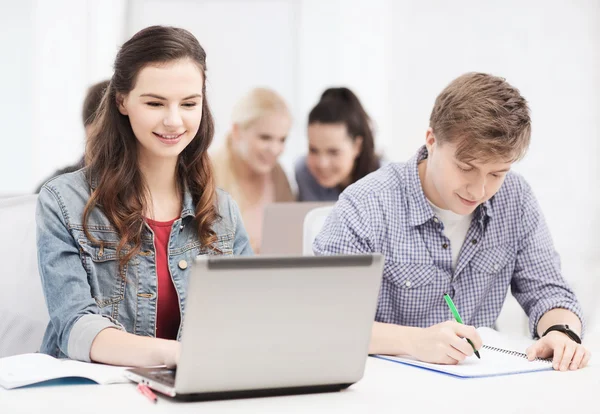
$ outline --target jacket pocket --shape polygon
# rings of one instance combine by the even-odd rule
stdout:
[[[170,256],[176,257],[183,256],[182,258],[194,259],[198,255],[233,255],[233,247],[234,235],[230,233],[223,234],[217,235],[217,241],[210,246],[201,246],[200,241],[196,240],[189,242],[182,247],[170,250]]]
[[[97,305],[102,309],[102,313],[109,315],[116,319],[118,312],[117,306],[124,298],[127,275],[131,262],[127,264],[124,268],[120,269],[116,249],[118,243],[113,241],[116,234],[106,240],[97,239],[103,243],[91,243],[87,238],[80,238],[78,240],[82,262],[87,272],[91,293]],[[125,249],[122,254],[126,253]]]
[[[231,233],[225,233],[217,235],[217,241],[213,245],[216,249],[208,247],[203,247],[199,249],[199,255],[206,255],[204,254],[213,255],[233,255],[233,249],[234,235]]]

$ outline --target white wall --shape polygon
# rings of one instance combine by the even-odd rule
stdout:
[[[3,3],[0,14],[0,49],[3,55],[0,73],[2,74],[0,108],[0,123],[2,127],[2,135],[0,147],[0,193],[16,193],[29,190],[24,184],[32,180],[32,147],[31,143],[32,129],[30,118],[32,99],[32,89],[31,80],[33,76],[32,59],[31,55],[23,52],[33,45],[32,26],[30,12],[34,0]]]
[[[392,74],[388,63],[392,55],[392,41],[390,19],[391,2],[387,0],[330,0],[325,2],[318,0],[305,0],[300,2],[301,6],[299,33],[298,61],[300,69],[298,83],[300,91],[299,98],[301,135],[298,140],[301,144],[300,152],[305,153],[307,144],[305,135],[307,116],[325,89],[332,86],[346,86],[353,90],[359,97],[366,110],[373,119],[377,135],[377,147],[381,152],[393,146],[393,135],[390,116],[389,83]]]
[[[3,1],[0,16],[2,24],[2,51],[7,50],[9,58],[4,60],[0,73],[9,81],[2,82],[2,95],[8,98],[2,100],[3,149],[0,153],[0,194],[28,193],[33,191],[38,184],[57,169],[77,161],[82,155],[84,144],[84,132],[81,119],[81,108],[87,87],[93,83],[111,76],[114,57],[118,47],[124,41],[126,1],[114,0],[99,2],[92,0],[29,0],[16,2]]]
[[[82,104],[88,85],[111,76],[114,57],[119,46],[124,41],[125,15],[126,2],[118,0],[97,3],[92,0],[83,1],[73,0],[54,0],[50,2],[39,0],[35,2],[34,17],[34,42],[33,55],[35,72],[33,82],[34,92],[33,135],[33,176],[39,181],[51,174],[58,167],[74,163],[82,156],[84,148],[84,132],[81,117]]]

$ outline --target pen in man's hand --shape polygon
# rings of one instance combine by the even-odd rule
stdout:
[[[458,323],[463,324],[462,318],[460,316],[452,300],[448,294],[444,294],[444,298],[453,315],[455,319]],[[479,353],[470,339],[466,338],[468,342],[472,347],[475,354],[479,359],[481,358]]]

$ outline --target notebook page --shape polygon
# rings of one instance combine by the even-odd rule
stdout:
[[[33,354],[25,354],[2,358],[0,358],[0,386],[10,389],[58,378],[75,377],[88,378],[100,384],[119,383],[125,383],[129,381],[122,375],[126,368],[68,360],[58,359],[45,354],[37,353]]]
[[[485,327],[481,327],[476,329],[481,337],[484,345],[487,345],[499,348],[525,353],[526,349],[535,342],[534,340],[522,337],[513,337],[501,334],[501,333],[491,328]]]
[[[128,383],[129,381],[124,375],[125,370],[130,367],[113,366],[109,365],[92,363],[88,363],[72,360],[59,360],[64,365],[63,370],[68,372],[74,376],[77,376],[90,379],[100,384]]]
[[[513,374],[546,370],[551,370],[553,366],[549,363],[544,361],[529,361],[525,358],[519,356],[511,355],[483,348],[480,350],[481,360],[474,356],[469,357],[457,365],[446,365],[434,364],[422,362],[410,357],[377,356],[383,359],[387,359],[396,362],[417,366],[431,370],[465,378],[478,377],[482,377]],[[526,348],[533,341],[521,340],[506,337],[495,331],[489,328],[479,328],[478,330],[484,344],[498,348],[525,353]]]

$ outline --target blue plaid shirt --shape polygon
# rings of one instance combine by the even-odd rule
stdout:
[[[523,178],[514,173],[509,173],[497,194],[476,209],[463,246],[450,246],[450,240],[443,234],[443,224],[434,214],[424,195],[416,165],[427,156],[423,146],[407,164],[389,164],[347,188],[342,194],[313,245],[315,255],[327,255],[378,252],[385,255],[384,275],[380,291],[376,321],[407,326],[427,327],[451,319],[452,315],[443,298],[445,292],[451,296],[465,323],[470,325],[493,327],[500,312],[509,288],[529,317],[531,334],[535,337],[538,320],[552,308],[565,308],[575,313],[583,321],[581,310],[576,298],[561,274],[560,262],[538,204],[529,186]],[[452,269],[452,247],[461,249],[455,272]]]

